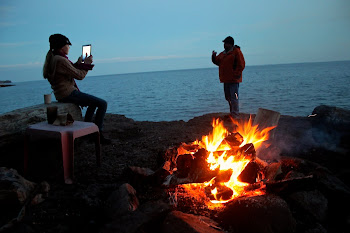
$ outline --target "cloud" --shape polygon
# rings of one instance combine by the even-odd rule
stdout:
[[[13,14],[15,8],[11,6],[0,6],[0,18],[1,22],[0,23],[0,27],[8,27],[16,25],[16,23],[10,22],[6,22],[2,20],[6,17],[5,16]]]
[[[189,56],[185,56],[170,55],[166,56],[152,56],[132,57],[119,57],[103,59],[94,59],[94,63],[113,63],[126,62],[147,61],[157,60],[174,59],[194,58],[198,58],[207,57],[207,55]],[[0,65],[0,69],[7,68],[31,68],[43,66],[43,62],[29,62],[31,63],[19,64],[14,64]],[[2,44],[0,44],[1,48]]]
[[[43,66],[43,63],[41,62],[29,62],[31,63],[21,64],[14,64],[4,65],[0,65],[0,68],[30,68]]]
[[[34,42],[10,42],[6,43],[0,43],[0,48],[9,48],[20,47],[30,45],[36,43]]]
[[[16,25],[15,23],[5,22],[0,22],[0,27],[10,27]]]
[[[14,7],[6,5],[2,5],[4,6],[0,6],[0,13],[3,15],[8,13],[12,13],[14,9]]]
[[[206,55],[192,56],[184,56],[172,55],[169,55],[165,56],[150,56],[132,57],[120,57],[101,59],[94,59],[95,63],[110,63],[125,62],[144,61],[160,60],[171,59],[191,58],[207,57]]]

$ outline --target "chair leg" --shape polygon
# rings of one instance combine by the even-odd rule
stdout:
[[[61,143],[62,153],[63,163],[64,175],[64,179],[66,184],[71,184],[73,183],[74,169],[74,140],[72,136],[73,135],[67,134],[65,135],[61,135]]]
[[[101,161],[100,163],[101,157],[101,151],[100,138],[100,134],[101,133],[97,132],[95,134],[95,142],[96,158],[96,163],[98,167],[101,165]]]

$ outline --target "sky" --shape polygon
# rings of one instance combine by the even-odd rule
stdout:
[[[219,52],[223,50],[223,39],[230,35],[235,39],[235,44],[240,46],[246,61],[246,66],[295,63],[350,60],[350,0],[295,0],[291,1],[275,0],[248,0],[244,1],[228,0],[115,0],[108,1],[100,0],[54,0],[0,0],[0,80],[10,80],[14,82],[42,80],[42,68],[49,45],[48,39],[51,34],[60,33],[68,37],[72,44],[68,57],[74,63],[82,53],[82,45],[91,43],[95,67],[87,76],[91,76],[169,70],[204,68],[216,67],[211,62],[211,54],[213,50]]]

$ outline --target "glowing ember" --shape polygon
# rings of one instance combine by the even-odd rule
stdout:
[[[200,148],[204,148],[208,154],[206,160],[211,171],[217,171],[217,175],[208,182],[187,184],[182,185],[188,194],[194,197],[200,198],[206,200],[209,196],[210,202],[206,203],[209,208],[214,208],[222,205],[237,197],[244,195],[251,196],[265,194],[261,189],[249,190],[250,184],[239,181],[238,178],[249,162],[255,159],[255,149],[259,148],[262,142],[268,140],[269,136],[269,131],[277,126],[267,128],[260,131],[257,125],[253,126],[251,117],[247,122],[232,121],[237,127],[236,132],[230,133],[224,126],[223,122],[218,119],[214,119],[212,123],[213,130],[208,136],[203,136],[201,141],[196,141],[189,145],[184,144],[178,148],[178,155],[189,154],[194,154]]]

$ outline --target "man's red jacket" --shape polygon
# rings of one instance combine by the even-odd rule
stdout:
[[[242,82],[242,73],[245,67],[245,60],[239,46],[234,46],[233,50],[226,53],[225,51],[221,52],[218,56],[212,56],[212,62],[217,65],[219,66],[219,74],[220,82],[225,83],[238,83]]]

